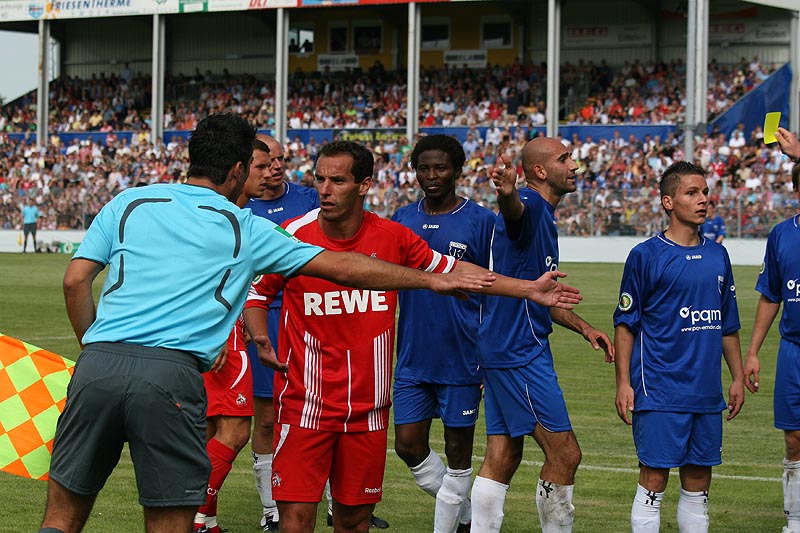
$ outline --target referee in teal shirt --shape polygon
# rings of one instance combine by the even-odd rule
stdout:
[[[27,244],[29,235],[32,235],[34,252],[38,251],[36,241],[36,234],[39,215],[39,210],[34,204],[33,198],[29,197],[27,200],[27,204],[22,207],[24,240],[23,245],[23,253],[26,253]]]

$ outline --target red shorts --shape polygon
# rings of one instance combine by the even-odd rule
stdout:
[[[374,504],[380,501],[382,496],[382,485],[386,460],[387,430],[345,433],[320,431],[282,424],[276,424],[274,434],[274,455],[272,469],[273,496],[275,500],[295,502],[320,502],[326,481],[330,477],[332,497],[343,505],[355,505]]]
[[[253,416],[253,386],[251,369],[249,365],[249,359],[246,351],[229,351],[226,361],[219,373],[207,372],[203,374],[204,382],[208,400],[207,416]]]

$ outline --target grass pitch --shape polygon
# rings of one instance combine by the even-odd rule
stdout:
[[[551,339],[557,368],[575,430],[583,451],[583,462],[577,474],[575,496],[575,532],[629,531],[630,508],[639,474],[630,429],[617,418],[614,407],[614,368],[577,335],[557,327]],[[776,323],[761,352],[762,366],[761,391],[754,396],[748,393],[743,411],[736,419],[725,424],[723,465],[716,467],[710,494],[711,531],[727,532],[779,531],[784,522],[781,483],[783,444],[782,433],[772,427],[772,393],[778,337]],[[69,257],[62,255],[0,254],[0,331],[73,359],[80,351],[66,316],[60,282]],[[376,513],[390,521],[392,531],[416,533],[432,530],[434,500],[417,488],[402,461],[389,449],[383,499]],[[85,532],[143,531],[142,513],[137,501],[134,475],[129,456],[124,451],[122,461],[99,496]],[[595,326],[610,332],[622,265],[572,263],[560,265],[570,276],[565,281],[581,288],[585,301],[575,310]],[[258,531],[260,504],[254,487],[248,446],[239,457],[220,495],[219,522],[233,533]],[[37,531],[44,509],[46,484],[0,473],[0,532]],[[543,456],[532,439],[527,439],[523,463],[515,477],[506,500],[504,532],[539,531],[535,506],[534,487]],[[741,337],[744,352],[749,341],[757,296],[753,289],[758,271],[756,267],[739,267],[735,269],[742,326]],[[673,475],[662,508],[662,531],[677,531],[675,515],[679,482]],[[476,432],[474,467],[477,471],[486,447],[482,421]],[[443,440],[440,428],[435,423],[431,445],[442,454]],[[322,505],[317,531],[330,531],[324,524]],[[722,375],[726,390],[730,379],[726,369]]]

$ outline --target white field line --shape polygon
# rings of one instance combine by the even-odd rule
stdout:
[[[711,478],[743,481],[764,482],[772,482],[779,483],[783,480],[779,477],[742,476],[734,475],[713,473]],[[611,467],[580,464],[579,470],[635,474],[639,472],[638,468],[633,468]],[[532,461],[522,459],[521,464],[527,466],[541,467],[544,463],[537,461]],[[473,461],[479,462],[483,460],[483,456],[472,456]],[[678,475],[677,469],[672,469],[669,475],[674,476]],[[387,454],[393,454],[396,452],[392,449],[387,449]]]

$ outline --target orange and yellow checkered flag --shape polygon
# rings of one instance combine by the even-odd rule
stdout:
[[[67,388],[75,363],[60,356],[0,333],[0,470],[25,477],[44,480],[48,479],[50,461],[57,420],[64,407]]]

